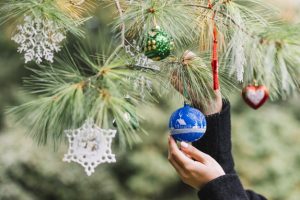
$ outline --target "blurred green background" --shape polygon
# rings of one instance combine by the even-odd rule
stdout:
[[[160,104],[139,108],[145,115],[146,121],[144,125],[150,135],[143,135],[143,143],[135,146],[124,153],[117,151],[117,163],[100,165],[92,177],[87,177],[82,167],[74,163],[70,164],[62,162],[63,155],[66,151],[67,145],[63,144],[55,152],[51,146],[37,146],[30,138],[25,135],[22,127],[15,126],[13,122],[5,116],[5,111],[8,106],[16,105],[32,97],[21,91],[22,77],[30,75],[29,71],[24,68],[22,56],[16,53],[16,46],[10,39],[13,27],[8,25],[0,27],[0,43],[0,194],[0,200],[128,200],[188,200],[197,199],[196,192],[182,183],[167,160],[167,124],[170,115],[181,103],[175,100],[160,99]],[[249,188],[265,195],[272,200],[300,200],[300,115],[299,96],[287,100],[273,103],[269,102],[259,110],[255,111],[246,106],[238,94],[231,98],[232,112],[233,149],[235,157],[236,167],[246,188]],[[86,26],[89,33],[97,29],[108,29],[111,18],[110,9],[100,9],[95,12],[95,16]],[[299,2],[291,0],[289,1],[277,0],[273,3],[282,4],[282,17],[289,21],[298,20]],[[76,41],[68,41],[72,43]]]

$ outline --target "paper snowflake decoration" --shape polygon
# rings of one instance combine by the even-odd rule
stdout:
[[[112,130],[102,129],[95,125],[91,119],[88,119],[79,129],[69,130],[64,131],[68,137],[69,145],[68,153],[64,155],[63,161],[68,162],[72,162],[70,161],[76,162],[80,164],[84,167],[86,172],[88,176],[95,172],[95,168],[102,163],[111,163],[116,162],[115,156],[112,152],[111,147],[112,140],[116,134],[116,130]]]
[[[34,60],[38,63],[41,63],[43,59],[44,59],[53,63],[54,53],[60,51],[61,46],[60,43],[66,38],[60,27],[52,21],[50,20],[39,18],[34,18],[30,16],[25,16],[23,25],[17,25],[17,32],[12,38],[12,40],[19,44],[18,51],[20,53],[24,53],[25,63]]]

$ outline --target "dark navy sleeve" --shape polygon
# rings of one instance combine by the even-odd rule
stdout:
[[[206,116],[207,124],[207,130],[203,138],[193,143],[193,147],[194,146],[203,152],[213,157],[222,167],[226,174],[235,174],[233,157],[231,151],[231,127],[230,106],[230,102],[223,100],[223,104],[222,111],[219,113],[208,116]]]
[[[230,103],[224,99],[223,102],[222,112],[208,116],[206,116],[207,124],[207,129],[206,133],[203,138],[193,143],[194,146],[203,152],[207,153],[217,161],[222,167],[225,171],[226,175],[220,177],[208,183],[198,192],[198,196],[200,200],[266,200],[266,198],[254,192],[250,191],[244,189],[236,172],[234,168],[234,162],[232,154],[231,133]]]

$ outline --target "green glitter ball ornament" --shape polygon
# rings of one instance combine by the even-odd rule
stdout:
[[[147,37],[146,42],[144,47],[145,49],[145,55],[149,58],[153,60],[158,61],[163,59],[169,56],[171,52],[174,48],[174,43],[171,37],[159,27],[155,27],[157,28],[154,28],[147,34],[146,39]]]

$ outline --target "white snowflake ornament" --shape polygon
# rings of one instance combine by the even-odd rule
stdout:
[[[70,161],[76,162],[80,164],[84,167],[86,172],[88,176],[95,172],[95,168],[100,164],[105,163],[111,163],[116,162],[115,156],[112,152],[111,147],[112,140],[116,134],[116,130],[104,129],[99,128],[90,118],[78,129],[70,130],[66,130],[65,132],[68,138],[69,146],[68,153],[64,155],[63,161],[68,162],[72,162]]]
[[[53,63],[54,53],[60,51],[61,46],[60,43],[66,38],[60,27],[54,22],[50,20],[39,18],[37,17],[25,16],[23,25],[17,25],[17,32],[12,38],[12,40],[19,44],[18,53],[24,53],[25,63],[33,60],[37,62],[37,63],[41,63],[44,59]]]

